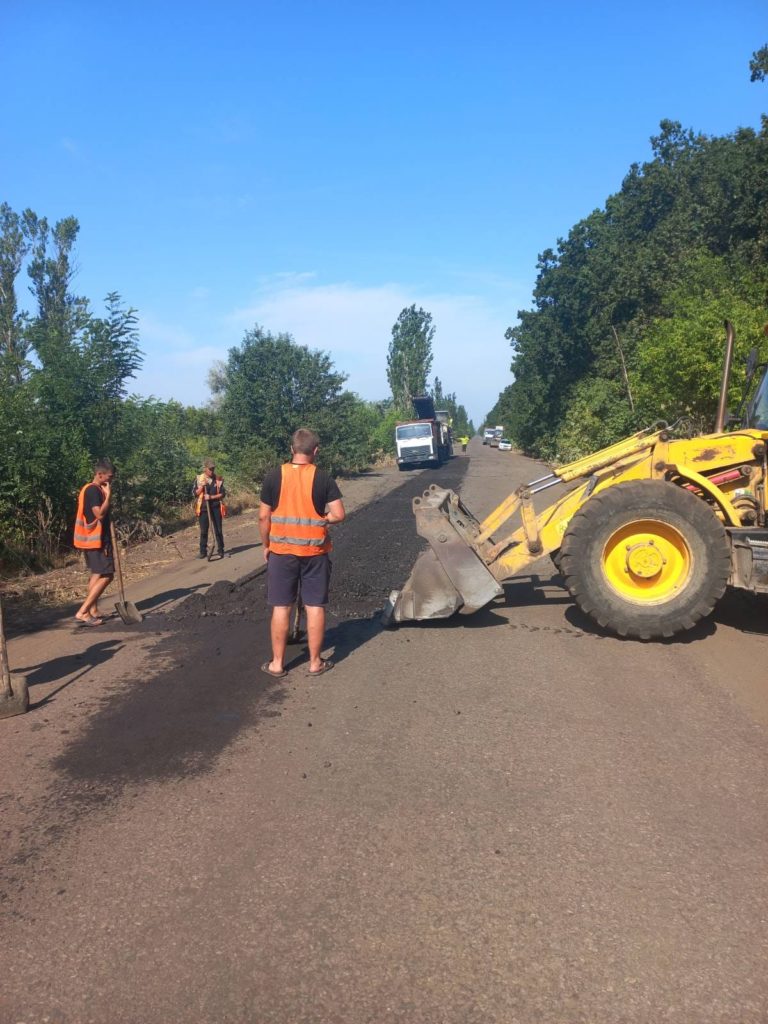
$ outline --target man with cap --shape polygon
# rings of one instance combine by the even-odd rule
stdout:
[[[195,510],[199,520],[200,531],[199,550],[199,559],[207,558],[209,524],[213,527],[219,558],[224,556],[224,543],[222,523],[223,507],[222,501],[226,494],[222,478],[216,475],[214,460],[206,459],[203,464],[203,472],[197,476],[193,488],[193,495],[196,500]]]

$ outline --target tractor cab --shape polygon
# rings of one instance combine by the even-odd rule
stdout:
[[[760,376],[751,399],[746,406],[743,426],[759,430],[768,430],[768,364],[757,364],[757,353],[753,348],[747,364],[747,390],[751,389],[752,380],[757,372],[760,371]]]

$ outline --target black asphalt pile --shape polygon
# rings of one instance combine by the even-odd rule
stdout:
[[[369,618],[383,607],[390,592],[403,586],[417,557],[427,544],[416,533],[411,501],[433,483],[458,490],[470,460],[457,458],[439,470],[416,474],[393,491],[356,511],[342,526],[332,528],[334,550],[332,555],[333,571],[329,617],[337,621]],[[214,585],[204,595],[194,594],[168,616],[179,624],[198,618],[263,614],[266,597],[266,579],[263,569],[237,584],[222,581]]]

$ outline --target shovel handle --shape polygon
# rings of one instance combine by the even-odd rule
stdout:
[[[12,696],[12,689],[9,665],[7,655],[7,650],[3,624],[2,605],[0,600],[0,696],[7,698]]]
[[[123,576],[115,528],[113,523],[110,520],[110,534],[112,543],[113,555],[118,581],[118,585],[120,593],[121,602],[125,605],[125,598]]]

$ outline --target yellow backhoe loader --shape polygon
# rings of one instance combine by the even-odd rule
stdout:
[[[520,488],[480,522],[452,491],[433,485],[413,502],[417,531],[431,546],[420,556],[404,588],[391,594],[383,615],[384,624],[473,613],[503,593],[501,583],[526,570],[541,556],[551,555],[575,603],[599,625],[623,637],[657,640],[691,628],[712,610],[728,585],[768,594],[768,524],[766,520],[766,494],[768,434],[768,367],[758,366],[756,349],[750,354],[740,425],[726,431],[728,390],[734,343],[733,325],[726,323],[727,343],[714,433],[678,439],[666,424],[658,424],[576,462],[564,466]],[[542,512],[535,512],[534,496],[561,483],[574,486]],[[761,376],[749,403],[745,399],[759,370]]]

